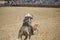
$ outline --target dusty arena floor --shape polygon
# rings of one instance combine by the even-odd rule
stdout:
[[[35,25],[33,24],[38,23],[39,24],[38,29],[39,30],[35,33],[36,34],[32,36],[31,39],[32,40],[60,40],[60,8],[49,8],[35,7],[0,7],[0,40],[16,40],[18,35],[19,30],[22,24],[24,17],[27,13],[31,13],[32,14],[34,19],[33,18],[32,25]]]

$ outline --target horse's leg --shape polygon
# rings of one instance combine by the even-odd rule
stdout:
[[[21,35],[21,40],[22,40],[22,36]]]
[[[30,40],[31,36],[30,34],[29,36],[29,40]]]
[[[18,39],[21,38],[21,40],[22,40],[22,38],[23,32],[19,32]]]
[[[27,40],[28,36],[27,37],[26,35],[24,40]]]
[[[25,38],[24,40],[27,40],[28,37],[28,33],[26,31]]]
[[[19,40],[21,37],[21,40],[22,40],[22,34],[21,36],[19,33],[18,38]]]

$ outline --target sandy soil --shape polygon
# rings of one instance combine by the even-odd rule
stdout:
[[[24,16],[28,13],[29,13],[33,14],[34,18],[32,24],[32,25],[36,23],[38,23],[39,24],[38,29],[38,31],[34,34],[36,35],[32,36],[31,40],[60,40],[60,8],[48,8],[34,7],[0,7],[0,40],[16,40],[18,35],[18,32],[22,24],[22,22],[24,18]]]

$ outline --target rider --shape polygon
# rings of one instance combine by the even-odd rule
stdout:
[[[29,27],[31,28],[32,36],[34,33],[33,28],[31,24],[33,17],[32,15],[28,13],[29,14],[25,15],[25,17],[23,21],[23,24],[29,21],[27,20],[29,19],[31,21]]]

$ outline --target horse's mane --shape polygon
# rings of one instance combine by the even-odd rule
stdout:
[[[27,22],[25,22],[21,25],[24,26],[29,26]]]

